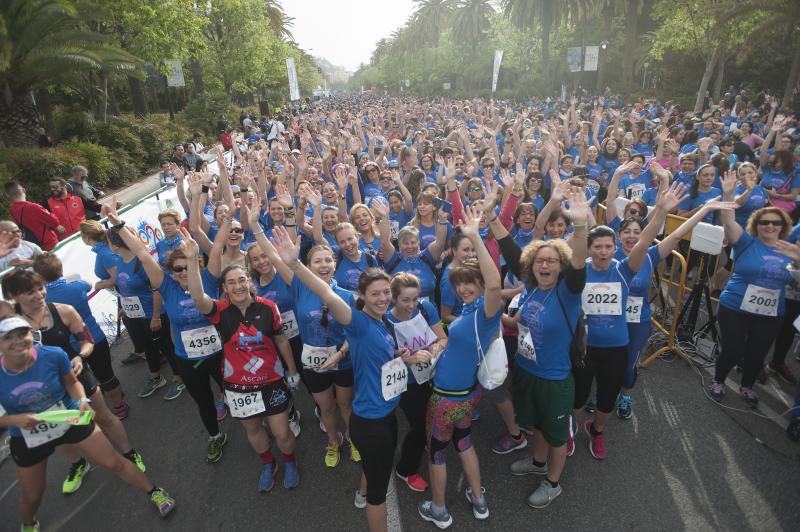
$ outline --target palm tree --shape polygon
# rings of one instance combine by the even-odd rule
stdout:
[[[440,34],[447,27],[449,20],[454,8],[454,4],[453,0],[415,0],[417,6],[409,23],[409,28],[414,37],[414,40],[423,46],[429,46],[433,47],[438,46]]]
[[[728,9],[721,10],[721,14],[717,18],[717,24],[723,25],[736,19],[759,13],[765,16],[750,31],[750,36],[779,35],[782,31],[789,49],[794,49],[794,55],[787,79],[782,100],[782,108],[787,111],[792,109],[793,94],[800,72],[800,46],[797,42],[796,36],[800,30],[800,3],[795,0],[741,0],[739,1],[731,1]],[[748,39],[741,51],[742,54],[748,54],[752,46],[752,39]]]
[[[88,30],[82,25],[77,13],[71,5],[55,0],[5,0],[0,6],[0,26],[5,26],[5,31],[0,31],[0,82],[3,93],[0,99],[0,140],[7,145],[35,144],[38,119],[36,108],[31,97],[31,91],[57,83],[63,83],[80,73],[117,70],[134,71],[141,65],[137,58],[110,44],[107,37]]]
[[[467,43],[474,48],[481,42],[490,26],[490,15],[495,12],[489,0],[460,0],[456,5],[451,18],[452,26],[455,42]]]
[[[265,6],[265,13],[271,28],[280,39],[290,42],[294,42],[294,38],[291,32],[291,28],[294,24],[294,18],[287,15],[279,1],[275,0],[264,0]]]

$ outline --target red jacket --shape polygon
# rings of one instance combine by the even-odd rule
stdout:
[[[232,149],[232,139],[230,135],[226,133],[220,133],[219,138],[219,140],[222,145],[224,150],[227,151]]]
[[[58,237],[55,229],[60,223],[59,219],[39,204],[27,201],[16,201],[11,204],[10,211],[12,218],[18,226],[27,228],[35,237],[43,250],[48,251],[52,249],[58,242]]]
[[[59,240],[63,240],[78,231],[80,222],[86,220],[84,205],[81,197],[67,193],[65,198],[48,198],[48,205],[50,210],[59,221],[61,225],[65,227],[66,231],[58,235]]]

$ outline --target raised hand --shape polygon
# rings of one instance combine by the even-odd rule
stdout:
[[[285,184],[276,184],[275,186],[276,198],[281,205],[286,209],[291,209],[294,205],[293,200],[288,188]]]
[[[721,186],[724,197],[732,197],[737,184],[736,171],[734,170],[730,170],[720,177]]]
[[[482,210],[487,213],[493,210],[497,202],[498,197],[499,193],[499,185],[493,180],[487,182],[486,187],[484,187],[484,200]],[[508,174],[508,170],[502,170],[507,174]]]
[[[300,245],[294,243],[286,229],[280,226],[276,226],[273,230],[273,236],[271,240],[280,257],[286,265],[290,267],[298,262],[298,260],[300,249]]]
[[[470,206],[464,209],[464,221],[459,225],[461,232],[471,239],[480,238],[479,231],[481,212],[479,209],[474,206]]]
[[[793,244],[786,241],[781,240],[776,243],[777,251],[782,254],[790,258],[793,262],[797,263],[800,262],[800,242]]]
[[[381,221],[387,218],[389,213],[389,206],[381,201],[373,201],[371,205],[370,209],[374,216],[377,221]]]
[[[298,191],[302,197],[316,209],[320,207],[322,199],[320,194],[311,186],[304,182],[300,187]]]
[[[659,199],[657,204],[664,209],[664,211],[668,213],[674,210],[688,194],[689,187],[676,181],[671,184],[670,186]]]
[[[566,216],[575,224],[586,225],[591,216],[590,200],[587,200],[584,191],[579,187],[568,187],[565,197],[569,206],[562,206],[562,213]]]
[[[503,183],[504,190],[509,190],[513,185],[513,179],[511,175],[509,170],[507,169],[501,169],[500,174],[501,179]],[[491,176],[487,176],[489,180],[494,181]]]
[[[179,247],[183,252],[186,257],[187,262],[197,258],[199,255],[199,247],[196,241],[192,237],[188,229],[182,227],[178,229],[182,238]]]

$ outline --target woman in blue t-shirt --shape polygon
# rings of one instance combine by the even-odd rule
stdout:
[[[678,207],[677,214],[683,217],[689,218],[702,207],[702,205],[711,200],[720,197],[722,193],[719,188],[713,187],[713,183],[716,177],[716,169],[710,164],[704,164],[698,170],[694,177],[689,196],[684,199]],[[709,212],[703,220],[705,223],[714,223],[714,219],[713,212]]]
[[[404,481],[411,490],[421,492],[427,490],[427,484],[418,471],[426,444],[426,410],[431,391],[430,380],[435,369],[436,357],[446,346],[448,340],[433,302],[419,300],[420,282],[412,273],[401,272],[394,275],[391,282],[393,308],[385,315],[391,325],[392,332],[400,349],[407,348],[411,354],[404,360],[409,366],[407,390],[401,396],[400,405],[409,423],[409,430],[404,439],[401,449],[401,453],[396,469],[396,475]]]
[[[339,223],[334,232],[337,242],[337,247],[340,251],[337,255],[335,279],[338,285],[347,290],[353,291],[357,289],[359,277],[366,268],[379,266],[378,261],[373,254],[361,250],[355,228],[348,222]]]
[[[396,343],[383,320],[391,302],[390,278],[386,272],[376,268],[369,268],[361,274],[358,287],[358,302],[345,298],[322,277],[312,271],[314,267],[313,258],[308,259],[312,269],[307,268],[298,259],[300,248],[288,238],[286,231],[278,230],[273,238],[280,258],[294,273],[294,282],[319,298],[320,302],[343,329],[348,342],[353,367],[355,390],[350,418],[350,436],[361,451],[362,474],[360,486],[355,495],[355,506],[367,509],[367,522],[371,531],[386,530],[387,514],[385,500],[393,465],[397,439],[397,422],[394,411],[407,384],[409,371],[404,359],[410,354],[408,350],[397,350]]]
[[[449,274],[450,281],[463,302],[462,315],[450,324],[448,345],[439,358],[433,380],[433,391],[428,406],[428,446],[432,492],[432,499],[419,504],[419,514],[427,521],[433,522],[442,529],[453,521],[445,508],[446,468],[446,450],[451,440],[458,451],[468,484],[466,495],[473,508],[475,519],[487,519],[489,512],[484,495],[477,455],[471,443],[472,411],[480,398],[482,388],[478,385],[477,370],[482,355],[499,335],[502,310],[500,273],[479,232],[481,213],[476,207],[465,208],[465,221],[461,226],[461,232],[468,236],[478,258],[466,260]]]
[[[9,316],[0,321],[0,405],[6,414],[0,417],[0,428],[9,428],[11,455],[16,465],[22,495],[19,507],[23,530],[39,530],[40,525],[36,518],[46,487],[46,468],[48,459],[58,445],[73,445],[94,463],[113,472],[124,481],[148,494],[163,518],[175,507],[175,501],[162,489],[155,486],[135,464],[118,453],[92,420],[86,425],[42,422],[36,415],[48,411],[80,410],[81,414],[91,411],[90,401],[86,396],[83,387],[75,376],[66,352],[58,347],[35,345],[30,325],[20,316]]]
[[[736,223],[734,213],[722,210],[720,217],[727,240],[733,248],[734,268],[732,276],[719,298],[718,321],[720,328],[721,352],[716,362],[714,378],[711,383],[709,393],[717,402],[724,399],[724,381],[735,364],[742,364],[742,372],[740,392],[746,402],[754,408],[759,404],[753,386],[762,367],[766,354],[780,329],[785,307],[785,287],[793,280],[786,267],[794,261],[782,253],[778,243],[790,234],[792,228],[790,216],[783,210],[772,206],[756,210],[748,221],[746,230]],[[730,172],[722,179],[723,199],[732,200],[736,181],[734,173]]]
[[[746,228],[747,222],[753,212],[767,205],[769,197],[767,192],[761,184],[757,183],[757,170],[753,164],[749,162],[745,162],[740,165],[736,171],[739,179],[739,182],[734,192],[735,202],[741,206],[735,212],[735,220],[743,229]]]
[[[574,231],[570,239],[535,240],[522,251],[499,223],[492,223],[491,228],[512,273],[524,281],[526,286],[519,298],[519,310],[514,316],[519,332],[512,386],[514,409],[520,424],[535,427],[532,456],[515,461],[510,467],[513,475],[546,474],[545,478],[527,499],[530,506],[543,509],[562,492],[559,482],[565,463],[572,432],[571,416],[575,394],[571,357],[571,342],[579,324],[581,292],[585,284],[587,247],[587,225],[591,218],[589,202],[579,187],[566,191],[569,207],[563,211],[574,223]]]

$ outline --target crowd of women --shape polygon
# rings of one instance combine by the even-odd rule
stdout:
[[[751,407],[758,404],[754,386],[774,337],[778,338],[769,370],[789,382],[795,379],[785,363],[800,302],[790,288],[800,257],[792,222],[800,179],[794,119],[777,115],[777,101],[764,102],[764,112],[740,98],[697,118],[652,102],[627,105],[600,96],[520,105],[481,101],[420,101],[360,98],[321,100],[308,113],[289,115],[283,137],[266,142],[253,132],[245,143],[233,143],[233,165],[218,164],[219,175],[172,168],[183,211],[165,209],[158,217],[164,235],[151,251],[110,205],[104,208],[108,226],[86,220],[79,230],[96,255],[97,289],[115,289],[136,354],[145,357],[150,374],[138,396],[146,399],[168,383],[160,367],[164,356],[173,375],[166,399],[187,391],[207,432],[206,460],[218,463],[229,437],[218,424],[228,414],[239,420],[261,466],[256,488],[269,493],[280,478],[286,490],[300,486],[300,471],[294,451],[301,418],[293,397],[308,392],[322,431],[320,458],[331,469],[339,464],[343,445],[363,471],[353,504],[365,509],[370,531],[387,529],[386,494],[392,472],[414,491],[431,493],[418,507],[420,517],[444,530],[454,522],[446,506],[446,453],[452,441],[466,477],[465,497],[476,519],[489,518],[489,500],[470,431],[479,408],[496,408],[507,431],[495,439],[491,450],[501,455],[526,448],[532,435],[532,451],[510,465],[510,474],[542,476],[526,501],[532,508],[544,508],[562,493],[561,474],[581,441],[597,461],[607,457],[605,435],[613,412],[622,420],[631,418],[639,357],[650,335],[650,287],[655,269],[700,222],[722,224],[733,261],[732,275],[719,296],[721,351],[708,394],[722,402],[725,379],[735,365],[742,368],[740,395]],[[62,490],[74,493],[92,462],[111,469],[127,482],[148,492],[163,516],[175,502],[144,475],[145,465],[121,423],[130,409],[113,369],[108,344],[88,308],[86,281],[66,280],[57,256],[45,253],[34,260],[32,270],[16,270],[1,283],[9,305],[1,322],[0,425],[11,427],[12,454],[22,486],[22,530],[39,530],[35,516],[43,493],[46,458],[60,447],[72,464]],[[41,423],[36,414],[65,408],[94,409],[97,427]],[[500,387],[482,386],[477,369],[503,347],[512,373]],[[677,213],[686,219],[666,236],[660,234],[667,215]],[[397,459],[399,405],[408,424]]]

